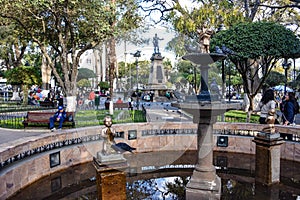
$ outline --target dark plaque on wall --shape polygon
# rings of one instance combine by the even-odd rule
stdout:
[[[133,140],[137,138],[137,131],[135,130],[128,130],[128,140]]]

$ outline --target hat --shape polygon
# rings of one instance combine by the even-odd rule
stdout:
[[[59,105],[58,110],[63,110],[63,108],[64,107],[60,106]]]

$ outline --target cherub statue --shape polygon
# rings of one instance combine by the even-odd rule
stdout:
[[[127,151],[132,153],[133,150],[136,150],[136,148],[132,147],[127,144],[123,142],[116,143],[114,139],[114,138],[116,134],[115,130],[112,127],[111,129],[112,123],[112,119],[110,116],[106,116],[103,121],[105,126],[105,127],[101,132],[101,137],[104,138],[103,147],[102,153],[105,155],[121,153],[123,153]]]
[[[213,33],[213,31],[212,30],[208,28],[206,24],[205,23],[202,27],[202,29],[197,29],[197,33],[199,34],[199,39],[200,49],[201,53],[210,53],[210,40],[211,36]]]
[[[110,154],[114,154],[117,153],[112,147],[113,144],[115,144],[115,139],[114,141],[115,134],[115,130],[111,128],[112,124],[112,118],[110,116],[106,116],[103,121],[104,122],[105,128],[101,130],[101,137],[104,138],[103,146],[103,150],[102,151],[104,155]]]
[[[262,131],[268,133],[274,134],[275,133],[275,129],[274,124],[276,119],[275,116],[275,109],[273,109],[269,111],[266,119],[266,123],[268,124],[265,128],[264,127]]]

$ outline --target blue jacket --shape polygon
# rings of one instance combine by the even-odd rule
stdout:
[[[67,117],[65,110],[62,112],[62,113],[61,117],[64,122]],[[61,112],[59,111],[57,111],[54,115],[53,117],[56,119],[59,115]]]
[[[295,116],[294,109],[294,103],[291,101],[286,101],[284,107],[284,114],[285,118],[289,123],[293,123],[294,121],[294,114]]]

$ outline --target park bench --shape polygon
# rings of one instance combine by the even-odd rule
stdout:
[[[114,103],[113,105],[114,109],[119,109],[128,108],[128,103]]]
[[[23,122],[24,128],[25,128],[32,125],[47,125],[48,128],[49,126],[49,118],[53,116],[56,113],[54,112],[39,112],[29,111],[28,113],[27,111],[27,116],[26,116],[24,121]],[[67,116],[66,120],[64,121],[63,126],[70,126],[75,127],[74,114],[74,112],[66,112]],[[54,122],[57,124],[58,124],[58,122]]]

